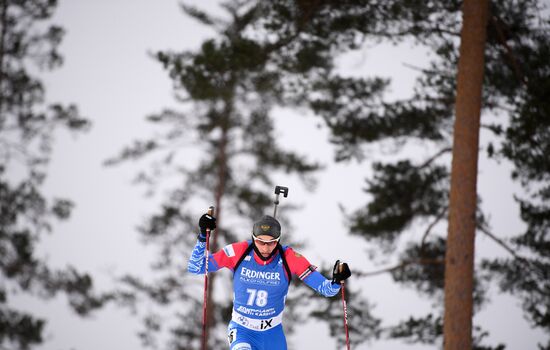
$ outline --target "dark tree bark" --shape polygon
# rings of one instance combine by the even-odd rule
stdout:
[[[4,69],[5,39],[7,29],[7,9],[8,5],[6,0],[2,0],[0,3],[0,123],[2,123],[2,112],[4,103],[3,102],[3,87],[5,78],[4,77]]]

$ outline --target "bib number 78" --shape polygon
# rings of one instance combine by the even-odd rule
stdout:
[[[263,307],[267,305],[268,292],[264,290],[251,289],[247,289],[247,293],[249,294],[247,302],[247,305],[251,306],[255,304],[259,307]]]

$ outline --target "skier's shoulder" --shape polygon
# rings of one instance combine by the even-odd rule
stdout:
[[[298,252],[294,250],[291,246],[285,246],[287,245],[283,246],[282,247],[284,252],[285,258],[290,259],[288,258],[293,259],[298,258],[296,259],[303,258],[303,255],[302,255]]]
[[[242,242],[237,242],[226,245],[223,249],[227,257],[234,257],[234,256],[238,257],[243,254],[251,243],[251,241],[240,241]]]
[[[290,246],[283,246],[284,256],[289,266],[290,270],[294,273],[298,275],[300,274],[311,265],[307,259],[303,255],[296,251]]]

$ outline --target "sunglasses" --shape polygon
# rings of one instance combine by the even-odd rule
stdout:
[[[273,246],[277,244],[280,238],[278,238],[270,240],[265,240],[258,238],[254,238],[254,242],[255,241],[257,245],[262,246]]]

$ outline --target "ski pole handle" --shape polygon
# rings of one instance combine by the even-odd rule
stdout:
[[[288,187],[280,186],[276,186],[275,189],[275,193],[276,197],[274,203],[275,204],[274,208],[274,212],[273,217],[276,218],[277,211],[277,207],[279,203],[279,195],[282,193],[285,199],[288,195],[288,191],[289,191]]]
[[[205,259],[205,275],[209,274],[208,273],[208,265],[209,245],[209,241],[211,230],[210,228],[206,228],[206,240]],[[210,206],[207,211],[207,215],[213,217],[214,213],[214,206]]]

